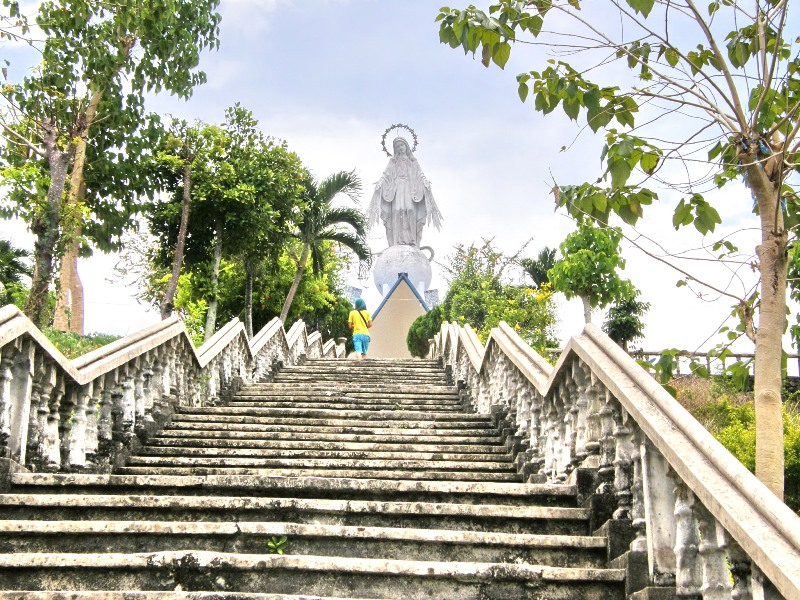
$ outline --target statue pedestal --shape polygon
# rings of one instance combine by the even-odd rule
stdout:
[[[374,280],[377,288],[384,297],[392,286],[394,286],[401,274],[405,274],[419,295],[423,296],[430,287],[432,276],[432,271],[430,261],[432,257],[432,251],[430,259],[423,251],[412,245],[396,245],[388,248],[380,254],[374,265]]]

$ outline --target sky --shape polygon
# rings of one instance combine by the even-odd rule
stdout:
[[[569,120],[560,109],[545,117],[517,97],[516,74],[541,66],[553,54],[546,48],[515,48],[504,70],[483,67],[479,60],[440,43],[435,18],[444,0],[221,0],[220,50],[203,54],[200,66],[209,78],[187,102],[161,95],[148,98],[148,109],[190,120],[222,123],[225,109],[237,102],[254,112],[264,133],[283,139],[318,179],[338,171],[355,169],[366,185],[361,207],[367,208],[373,187],[388,162],[380,144],[383,131],[392,124],[408,124],[418,135],[417,159],[431,185],[444,221],[441,231],[426,227],[423,244],[433,246],[436,262],[451,254],[454,244],[480,244],[485,238],[507,254],[515,254],[527,241],[526,255],[534,257],[543,246],[557,247],[575,226],[562,210],[555,211],[552,186],[596,180],[602,173],[599,157],[603,139]],[[645,339],[637,345],[647,350],[709,348],[721,339],[713,334],[729,314],[731,301],[692,286],[676,287],[682,275],[624,241],[622,250],[628,266],[621,274],[631,280],[651,307],[646,317]],[[707,260],[701,236],[688,227],[676,233],[670,219],[680,196],[664,190],[659,203],[647,208],[636,229],[623,227],[625,234],[661,257],[687,252],[680,267],[740,294],[755,283],[754,275],[744,266],[736,272]],[[109,280],[116,257],[98,255],[79,265],[86,295],[86,331],[129,334],[158,320],[157,313],[136,303],[133,288]],[[739,183],[726,187],[718,207],[725,226],[705,240],[706,244],[737,230],[741,248],[751,252],[756,242],[750,195]],[[581,331],[583,324],[581,303],[558,296],[559,334],[562,342]],[[382,300],[371,280],[360,282],[353,278],[349,283],[363,289],[370,310]],[[385,249],[384,227],[376,227],[369,238],[374,252]],[[447,290],[442,268],[434,265],[433,289]],[[12,234],[20,243],[30,239],[17,227]],[[736,348],[745,353],[753,349],[745,342]],[[604,313],[597,311],[593,320],[601,324]],[[453,1],[452,6],[464,8],[468,2]]]

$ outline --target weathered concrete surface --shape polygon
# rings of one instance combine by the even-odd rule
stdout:
[[[163,594],[132,598],[373,599],[414,600],[623,599],[625,570],[607,568],[608,538],[589,534],[590,514],[576,503],[576,485],[523,483],[515,461],[515,444],[493,416],[464,412],[455,388],[445,386],[443,371],[415,361],[381,374],[382,362],[371,365],[370,381],[353,394],[353,370],[364,366],[342,361],[333,369],[317,369],[323,362],[309,361],[310,365],[279,371],[274,383],[246,386],[227,407],[181,408],[165,429],[148,439],[139,452],[113,474],[11,473],[11,493],[0,495],[0,589],[99,591],[86,598],[127,598],[116,593],[139,590]],[[285,536],[284,555],[269,554],[270,544]],[[408,385],[420,363],[424,385]]]

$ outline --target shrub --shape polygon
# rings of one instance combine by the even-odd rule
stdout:
[[[443,320],[441,307],[437,306],[415,320],[410,327],[408,332],[406,341],[409,351],[414,357],[423,358],[427,357],[429,349],[429,340],[435,336],[440,330]]]
[[[692,398],[690,405],[684,404],[694,417],[709,430],[712,435],[751,472],[755,472],[755,441],[756,437],[754,404],[752,400],[742,400],[740,395],[732,400],[726,393],[719,397],[709,397],[706,402],[698,402],[696,398]],[[796,512],[800,512],[800,406],[792,402],[786,402],[783,407],[784,439],[784,502]],[[727,388],[718,381],[714,383],[709,382],[709,391],[713,394]]]
[[[53,328],[46,328],[42,331],[45,335],[65,357],[72,359],[80,356],[114,341],[122,336],[98,333],[83,335],[61,331]]]

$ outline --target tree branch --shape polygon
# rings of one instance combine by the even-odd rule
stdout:
[[[759,37],[762,48],[762,56],[764,73],[762,82],[763,88],[752,115],[751,122],[751,128],[754,129],[762,106],[765,101],[768,92],[771,87],[774,74],[778,61],[780,49],[777,43],[777,40],[780,39],[785,25],[786,9],[781,12],[781,21],[776,33],[776,42],[774,51],[773,51],[771,64],[769,70],[766,69],[766,44],[763,23],[759,18],[758,22],[759,32]],[[772,19],[768,16],[768,21]],[[774,126],[773,130],[777,129]]]
[[[9,134],[13,137],[20,143],[25,146],[33,152],[41,157],[46,159],[47,155],[45,151],[31,142],[31,141],[10,127],[4,122],[0,121],[0,125],[7,134]]]
[[[748,124],[742,107],[739,99],[738,92],[726,63],[713,35],[694,4],[692,0],[686,0],[687,4],[695,15],[695,20],[699,25],[703,31],[709,44],[719,63],[719,67],[727,82],[731,95],[730,99],[734,105],[734,111],[743,134],[748,130]]]

